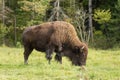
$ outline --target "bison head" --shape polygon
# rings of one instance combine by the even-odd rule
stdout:
[[[72,64],[79,66],[81,66],[86,65],[86,61],[88,52],[88,48],[87,48],[86,44],[83,44],[79,47],[75,47],[75,49],[72,54],[73,54],[71,58]]]
[[[79,66],[83,66],[86,65],[86,61],[88,52],[88,48],[87,48],[86,44],[82,43],[80,46],[76,46],[74,49],[64,48],[63,47],[62,55],[67,57],[71,60],[73,65]]]
[[[78,47],[77,45],[74,49],[64,49],[62,53],[62,55],[66,56],[67,57],[71,60],[73,65],[79,66],[83,66],[86,65],[86,61],[88,52],[88,48],[87,48],[86,44],[82,43],[84,44],[82,44]]]

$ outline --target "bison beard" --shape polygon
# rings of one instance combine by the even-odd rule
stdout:
[[[55,59],[61,63],[62,63],[62,56],[66,56],[67,57],[71,60],[74,65],[80,65],[78,66],[85,65],[86,63],[87,56],[88,52],[88,49],[86,45],[87,44],[85,44],[80,41],[74,28],[72,24],[62,21],[56,21],[52,22],[47,22],[40,25],[32,26],[25,29],[23,33],[22,37],[24,48],[24,63],[27,64],[28,58],[31,53],[34,50],[32,49],[36,49],[38,51],[44,52],[46,53],[46,57],[49,61],[49,64],[52,57],[52,53],[55,52],[56,52],[56,54]]]

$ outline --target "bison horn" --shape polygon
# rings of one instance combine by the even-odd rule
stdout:
[[[83,51],[83,50],[85,47],[86,46],[82,46],[81,51],[82,53]]]
[[[81,50],[82,49],[83,50],[85,46],[82,46]]]

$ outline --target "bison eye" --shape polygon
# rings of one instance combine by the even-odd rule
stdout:
[[[82,53],[83,57],[85,57],[85,55],[86,54]]]
[[[78,54],[79,53],[80,53],[79,47],[75,46],[74,50],[73,51],[73,52]]]

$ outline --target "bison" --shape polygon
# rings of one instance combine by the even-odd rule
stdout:
[[[46,53],[46,57],[49,61],[50,64],[50,61],[52,57],[53,56],[51,56],[54,51],[56,54],[55,59],[61,63],[62,63],[62,56],[65,56],[69,58],[72,62],[72,64],[80,66],[85,65],[86,63],[87,56],[88,52],[88,48],[86,44],[81,42],[78,37],[73,25],[70,24],[70,23],[62,21],[55,21],[51,22],[47,22],[42,24],[29,27],[26,28],[23,33],[22,38],[23,43],[24,47],[24,63],[27,64],[28,62],[28,58],[34,48],[35,49],[38,51],[44,52]]]

